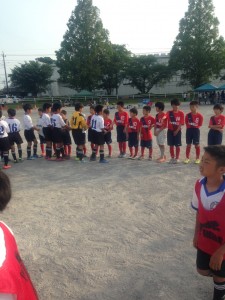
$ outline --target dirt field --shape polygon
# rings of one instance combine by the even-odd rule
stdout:
[[[39,159],[16,164],[6,173],[10,176],[13,188],[13,199],[1,217],[13,230],[17,240],[21,254],[42,300],[156,300],[160,299],[175,300],[210,300],[213,288],[211,280],[197,276],[195,269],[195,250],[192,246],[192,239],[195,214],[190,208],[190,203],[194,182],[199,177],[198,166],[193,164],[185,165],[181,163],[177,165],[159,164],[154,161],[133,161],[117,158],[118,152],[114,129],[113,138],[113,156],[109,164],[103,165],[96,162],[79,163],[73,160],[56,163]],[[206,145],[209,118],[212,113],[212,106],[203,105],[199,107],[205,119],[201,134],[202,146]],[[184,159],[185,149],[185,130],[183,130],[183,146],[180,158]],[[158,158],[158,149],[154,140],[154,158]],[[188,103],[182,105],[183,111],[188,112]],[[33,120],[37,120],[37,112],[33,111]],[[74,108],[68,108],[68,114],[70,117]],[[22,119],[22,111],[18,111],[18,119]],[[25,146],[25,142],[23,146],[25,156]],[[87,107],[84,112],[88,114]],[[111,117],[115,114],[112,110]]]

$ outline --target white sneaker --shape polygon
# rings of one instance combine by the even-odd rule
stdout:
[[[126,158],[127,156],[125,152],[124,154],[122,154],[121,158],[122,156],[122,158]]]

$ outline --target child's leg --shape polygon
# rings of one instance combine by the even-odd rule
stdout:
[[[104,160],[104,145],[100,145],[100,152],[99,150],[100,154],[100,161]]]
[[[56,154],[56,143],[53,143],[53,146],[54,154]]]
[[[51,158],[52,156],[52,142],[50,141],[46,141],[46,158]]]
[[[15,145],[12,145],[11,147],[11,151],[14,162],[18,162],[17,161],[15,150]]]
[[[174,159],[175,157],[174,146],[170,146],[170,153],[171,159]]]
[[[134,156],[135,158],[138,154],[138,151],[139,147],[137,145],[135,148],[135,152]]]
[[[72,149],[71,145],[72,144],[68,145],[68,154],[70,157],[72,150]]]
[[[124,142],[122,144],[122,150],[123,154],[126,154],[126,150],[127,144],[128,143]]]
[[[214,289],[213,300],[224,300],[225,298],[225,278],[220,277],[216,276],[213,276],[214,284]]]
[[[44,154],[45,150],[45,148],[44,143],[41,143],[40,145],[42,156]]]
[[[130,157],[133,157],[133,147],[129,147],[130,153]]]
[[[59,159],[60,158],[61,148],[61,143],[57,143],[56,145],[55,143],[56,149],[56,158]]]
[[[187,144],[186,149],[186,158],[189,159],[190,157],[191,148],[191,144]]]
[[[28,142],[27,145],[27,158],[30,158],[31,156],[31,150],[32,142]]]
[[[160,158],[163,159],[165,158],[165,146],[163,145],[159,145],[160,153]]]
[[[4,166],[8,166],[8,163],[9,159],[8,161],[9,151],[5,151],[3,152],[4,162]]]
[[[112,155],[112,145],[110,144],[108,144],[108,149],[110,158]]]
[[[141,147],[141,156],[144,157],[144,155],[145,147]]]
[[[67,157],[68,154],[68,145],[64,145],[64,152]]]
[[[179,160],[180,154],[180,146],[176,146],[176,159]]]
[[[121,142],[118,143],[120,154],[124,153],[123,152],[123,143]]]
[[[87,148],[85,144],[83,147],[83,153],[85,157],[87,153]]]
[[[151,146],[149,149],[149,158],[152,158],[153,148]]]
[[[85,145],[78,145],[77,152],[77,156],[81,162],[82,158],[83,160],[84,152],[84,148],[83,150],[84,146]]]
[[[18,144],[17,147],[18,147],[18,151],[19,159],[22,160],[22,149],[21,144]]]
[[[34,141],[33,148],[33,155],[36,156],[37,154],[37,145],[38,143],[36,139],[34,139],[33,143]]]
[[[63,158],[65,156],[64,147],[63,143],[60,143],[60,152],[62,155]]]
[[[198,160],[200,157],[200,145],[195,145],[196,156],[196,160]]]

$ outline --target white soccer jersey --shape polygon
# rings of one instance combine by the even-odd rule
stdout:
[[[55,128],[61,128],[65,127],[66,124],[65,123],[62,118],[60,114],[53,114],[51,118],[51,125]]]
[[[24,125],[24,129],[27,130],[29,130],[33,128],[33,125],[31,117],[27,114],[25,114],[23,118]]]
[[[203,207],[207,210],[211,210],[213,209],[219,204],[225,193],[225,181],[223,182],[217,191],[209,193],[206,188],[206,178],[204,178],[200,181],[202,181],[201,190],[201,200]],[[191,203],[193,209],[198,210],[198,199],[195,191],[194,189],[193,196]]]
[[[44,137],[43,129],[44,125],[44,122],[42,117],[41,116],[38,120],[37,127],[41,130],[39,130],[38,134]]]
[[[8,136],[8,134],[10,131],[9,127],[6,121],[2,120],[0,120],[0,138],[4,138]]]
[[[51,123],[50,116],[48,114],[44,113],[42,114],[43,126],[43,127],[47,127],[51,125]]]
[[[10,133],[17,132],[19,132],[21,129],[21,125],[19,120],[15,118],[8,118],[4,120],[7,122],[7,123],[9,127],[10,131]]]
[[[104,120],[102,116],[98,115],[93,115],[91,119],[91,129],[94,130],[98,132],[102,132],[104,128]]]

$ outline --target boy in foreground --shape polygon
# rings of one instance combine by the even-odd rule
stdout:
[[[164,113],[165,105],[163,102],[156,102],[155,105],[156,112],[157,112],[155,120],[154,134],[156,137],[157,143],[159,147],[160,151],[160,156],[157,160],[157,162],[162,163],[166,162],[165,150],[166,136],[167,120],[167,116],[165,112]]]
[[[220,104],[215,104],[213,108],[214,114],[215,115],[210,118],[209,126],[208,126],[210,129],[208,133],[208,145],[222,145],[224,126],[225,128],[225,116],[222,114],[223,110],[223,106]]]
[[[38,296],[34,287],[24,264],[20,257],[15,239],[13,234],[9,228],[2,222],[0,222],[0,300],[38,300]],[[0,171],[0,211],[2,212],[6,207],[11,198],[11,187],[9,179],[4,173]]]
[[[214,291],[213,300],[225,300],[225,216],[225,164],[225,146],[218,145],[216,146],[209,146],[204,148],[205,151],[200,164],[200,175],[205,176],[196,182],[191,205],[197,212],[196,219],[195,232],[193,242],[194,247],[197,249],[197,259],[196,261],[198,273],[204,276],[209,276],[213,278],[214,284]]]
[[[136,159],[138,154],[139,138],[140,126],[140,122],[138,118],[137,119],[138,112],[136,108],[134,107],[130,109],[130,117],[128,120],[127,132],[128,136],[128,144],[130,152],[129,160],[130,159]]]

